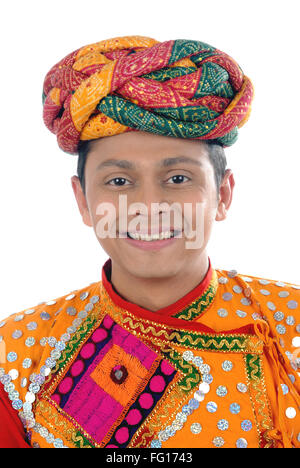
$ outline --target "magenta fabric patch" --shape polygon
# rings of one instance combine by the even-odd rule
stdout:
[[[70,366],[64,377],[59,383],[51,396],[52,400],[77,422],[82,429],[87,433],[99,444],[124,411],[124,407],[94,381],[91,375],[114,345],[118,345],[126,355],[135,356],[148,372],[158,355],[137,338],[126,331],[117,324],[107,315],[100,326],[95,330],[87,341],[82,343],[76,359]],[[135,410],[126,414],[129,422],[132,426],[142,420],[142,414],[140,410]],[[123,444],[128,438],[127,429],[124,428],[117,436],[118,444]],[[163,382],[155,378],[152,382],[152,391],[163,391]],[[144,395],[143,402],[145,408],[153,402],[151,395]],[[124,364],[121,357],[117,365],[121,368]],[[116,363],[112,364],[112,370]]]
[[[80,390],[75,392],[74,398],[66,404],[64,410],[69,414],[83,427],[85,431],[89,433],[98,444],[99,444],[114,422],[122,412],[123,408],[120,403],[115,400],[103,390],[89,377],[85,381]]]

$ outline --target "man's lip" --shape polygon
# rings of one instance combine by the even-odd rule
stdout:
[[[169,228],[171,229],[159,230],[154,230],[153,232],[149,231],[142,231],[128,232],[130,231],[122,232],[121,234],[125,235],[129,232],[129,234],[133,234],[148,235],[159,235],[164,232],[170,231],[175,233],[175,235],[180,234],[178,233],[182,232],[182,229],[178,230],[180,229]]]

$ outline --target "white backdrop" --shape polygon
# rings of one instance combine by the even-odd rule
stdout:
[[[149,2],[137,0],[108,2],[90,0],[85,4],[78,0],[52,0],[48,3],[32,0],[18,1],[1,4],[1,131],[1,303],[0,318],[68,293],[101,279],[101,267],[108,257],[96,240],[93,230],[82,223],[69,178],[76,173],[77,157],[65,154],[58,147],[55,136],[48,131],[42,121],[42,86],[44,77],[52,65],[77,48],[112,37],[135,34],[149,36],[161,41],[172,39],[195,39],[211,44],[232,56],[254,83],[255,95],[252,114],[248,123],[240,129],[238,142],[226,150],[228,165],[234,172],[236,182],[234,198],[227,220],[216,224],[208,251],[215,268],[235,269],[241,273],[300,284],[299,211],[300,156],[299,151],[299,45],[298,0],[287,0],[283,3],[275,0],[255,1],[226,0],[202,1],[153,0]]]

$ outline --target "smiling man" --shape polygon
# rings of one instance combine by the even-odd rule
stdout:
[[[158,41],[140,36],[116,38],[83,47],[73,52],[51,68],[43,83],[44,124],[57,136],[59,146],[65,153],[78,154],[78,173],[71,182],[83,223],[92,228],[101,246],[109,258],[102,267],[101,280],[57,298],[23,310],[0,323],[1,366],[0,371],[0,447],[184,448],[188,447],[287,448],[300,447],[299,396],[299,286],[275,280],[243,275],[234,270],[226,271],[212,265],[208,252],[208,244],[215,221],[225,220],[232,201],[234,182],[233,172],[226,167],[224,148],[236,142],[238,129],[248,120],[253,96],[253,85],[233,59],[220,50],[202,42],[187,40]]]

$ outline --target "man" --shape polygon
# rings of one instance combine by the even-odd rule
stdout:
[[[92,228],[109,258],[103,266],[101,279],[81,289],[15,314],[0,324],[2,350],[0,408],[1,425],[0,436],[1,446],[16,447],[174,448],[187,447],[289,448],[300,446],[298,354],[299,348],[299,286],[213,268],[207,248],[214,221],[224,220],[230,207],[234,188],[234,177],[226,162],[223,148],[237,141],[237,129],[248,120],[253,94],[252,84],[232,58],[208,44],[185,40],[158,42],[150,38],[131,36],[104,41],[78,49],[51,68],[44,81],[44,122],[56,134],[60,148],[67,153],[78,154],[78,177],[73,175],[71,182],[83,222]]]

